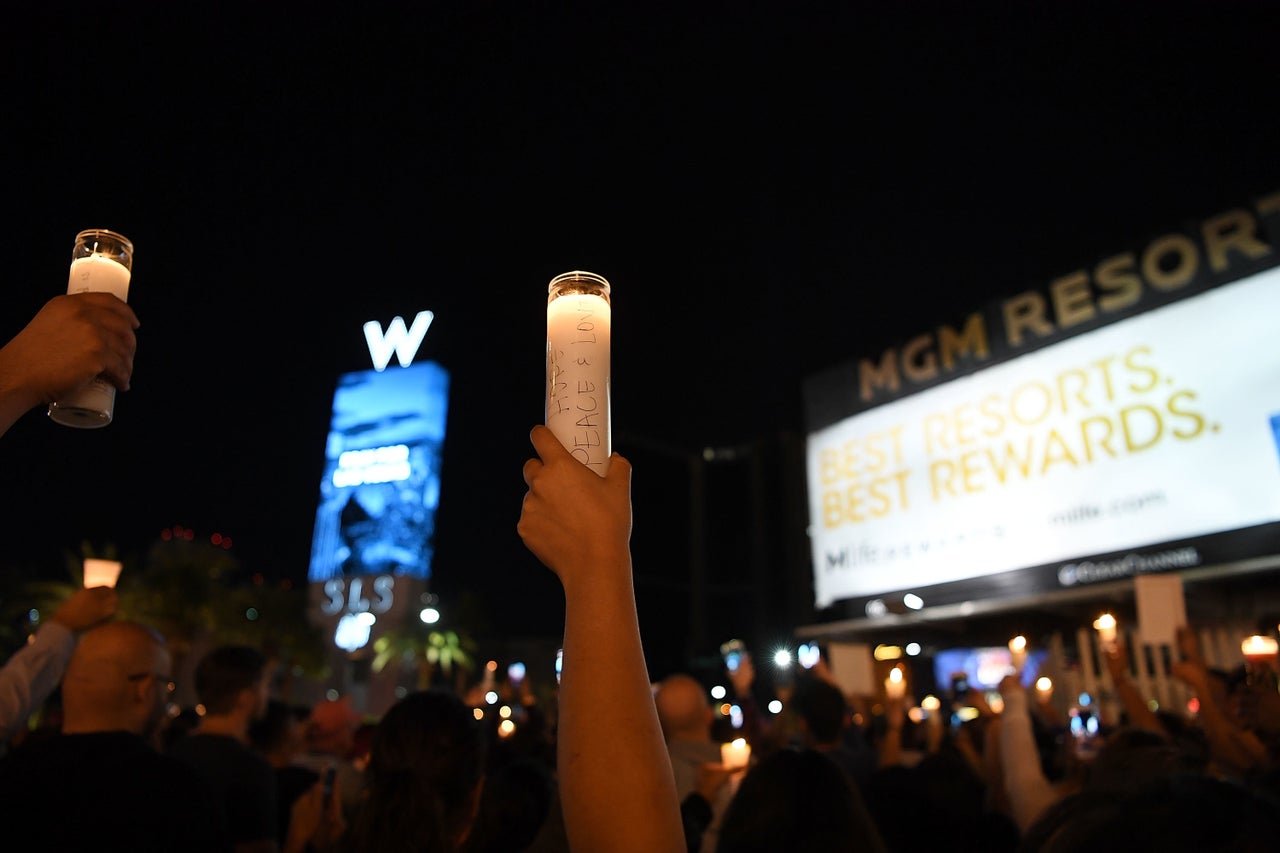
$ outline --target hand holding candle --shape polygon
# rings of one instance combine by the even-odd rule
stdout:
[[[134,252],[133,244],[122,235],[106,229],[88,229],[76,235],[67,289],[68,294],[103,291],[112,293],[122,301],[127,302]],[[47,415],[57,423],[76,428],[98,428],[108,425],[113,420],[116,386],[101,374],[85,386],[51,403]]]
[[[1258,635],[1254,635],[1245,639],[1240,646],[1246,660],[1247,680],[1250,685],[1264,685],[1274,690],[1276,679],[1274,668],[1278,648],[1280,646],[1274,638]]]
[[[750,757],[750,746],[744,738],[737,738],[731,742],[721,744],[721,751],[722,764],[728,769],[735,770],[747,767]]]

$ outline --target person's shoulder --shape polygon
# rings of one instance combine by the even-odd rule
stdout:
[[[141,736],[122,731],[73,734],[52,733],[34,736],[23,742],[7,753],[0,765],[9,768],[21,766],[34,766],[52,767],[69,760],[81,765],[95,766],[119,761],[132,760],[155,752]]]
[[[278,778],[284,782],[291,782],[312,784],[319,779],[320,774],[314,769],[297,764],[288,764],[274,769]]]
[[[208,767],[237,767],[243,771],[274,775],[274,769],[266,757],[238,739],[227,735],[202,733],[192,733],[176,740],[166,751],[167,755],[188,763]]]

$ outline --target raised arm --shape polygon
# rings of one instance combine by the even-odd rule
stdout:
[[[1130,662],[1127,648],[1118,640],[1109,645],[1103,652],[1103,659],[1117,694],[1121,700],[1129,725],[1162,735],[1168,734],[1164,726],[1130,677]]]
[[[1061,797],[1045,775],[1036,745],[1026,692],[1016,675],[1010,675],[1003,678],[999,686],[1004,705],[998,730],[1000,771],[1005,787],[1005,795],[1010,813],[1020,832],[1024,832],[1046,809]]]
[[[1188,626],[1182,626],[1177,632],[1180,655],[1183,659],[1171,666],[1171,673],[1190,687],[1199,701],[1198,723],[1206,738],[1212,759],[1220,771],[1234,777],[1244,776],[1265,764],[1268,758],[1265,745],[1254,733],[1244,729],[1232,718],[1224,704],[1224,697],[1215,686],[1193,630]]]
[[[530,436],[538,457],[525,462],[524,477],[528,486],[517,530],[530,551],[559,577],[566,600],[559,710],[557,767],[566,830],[572,850],[685,851],[685,843],[674,779],[655,708],[641,642],[633,586],[629,543],[631,528],[630,463],[613,453],[607,477],[601,477],[573,458],[545,426],[535,426]]]
[[[105,621],[115,614],[119,600],[114,589],[106,587],[76,590],[57,609],[35,635],[34,641],[21,647],[0,669],[0,742],[6,742],[13,738],[29,718],[59,685],[80,633]]]

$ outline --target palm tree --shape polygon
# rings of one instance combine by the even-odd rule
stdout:
[[[456,688],[460,695],[464,692],[466,675],[474,666],[472,657],[477,645],[467,636],[452,630],[433,629],[422,623],[417,622],[404,626],[395,628],[378,638],[374,644],[375,655],[371,668],[379,673],[394,660],[402,667],[411,664],[415,667],[417,690],[427,689],[433,683],[437,669],[446,676],[456,675]]]

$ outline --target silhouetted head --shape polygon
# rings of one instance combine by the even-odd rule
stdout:
[[[850,709],[844,696],[840,689],[824,679],[806,675],[798,680],[793,694],[792,703],[813,743],[818,744],[829,744],[839,741],[842,732],[850,722]]]
[[[112,621],[87,631],[80,638],[70,660],[62,683],[63,731],[69,733],[129,731],[149,738],[155,734],[164,720],[171,683],[171,660],[163,638],[148,627],[128,621]]]
[[[386,851],[454,851],[465,841],[477,814],[484,775],[486,752],[482,730],[472,711],[457,695],[439,688],[412,693],[397,702],[382,716],[374,732],[365,778],[366,795],[351,828],[352,849]]]
[[[706,691],[700,682],[689,674],[677,673],[668,676],[661,681],[654,693],[655,705],[664,736],[667,740],[696,740],[709,741],[713,713]]]
[[[258,649],[247,645],[225,645],[213,649],[200,660],[195,673],[195,688],[199,700],[205,707],[207,715],[220,716],[239,714],[248,721],[260,719],[266,712],[269,699],[267,660]]]
[[[775,853],[780,850],[864,853],[884,850],[883,842],[858,792],[844,772],[824,754],[810,749],[781,749],[766,756],[746,773],[725,814],[720,827],[717,853]]]
[[[1110,853],[1157,849],[1166,853],[1200,853],[1208,850],[1241,853],[1267,853],[1276,849],[1276,839],[1280,838],[1280,810],[1276,803],[1241,785],[1197,774],[1158,779],[1129,790],[1086,788],[1054,804],[1029,827],[1018,849],[1019,853]]]

